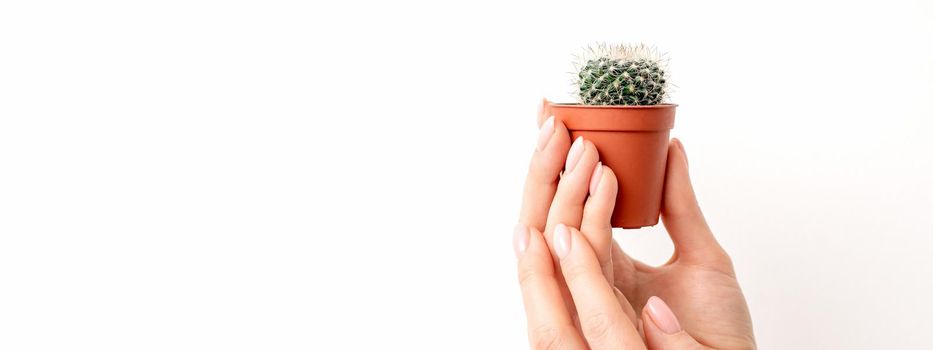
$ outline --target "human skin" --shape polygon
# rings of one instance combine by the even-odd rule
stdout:
[[[539,111],[540,134],[526,180],[519,223],[515,228],[514,244],[532,349],[756,349],[750,315],[730,258],[716,240],[699,207],[690,181],[686,154],[682,143],[675,139],[670,142],[661,219],[673,242],[674,254],[663,266],[650,266],[629,257],[613,239],[610,219],[619,189],[613,171],[600,163],[598,152],[592,143],[583,139],[571,140],[566,127],[549,115],[548,102],[544,101]]]

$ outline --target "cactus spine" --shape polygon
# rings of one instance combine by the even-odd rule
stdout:
[[[628,45],[599,45],[589,48],[578,64],[578,71],[575,82],[578,88],[581,103],[588,105],[655,105],[663,102],[667,95],[666,63],[656,51],[643,45],[632,46]]]

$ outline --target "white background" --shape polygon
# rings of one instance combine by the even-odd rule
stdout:
[[[750,306],[760,347],[772,349],[825,349],[922,348],[931,346],[933,213],[933,7],[928,0],[840,1],[788,0],[757,4],[745,1],[648,1],[507,3],[503,1],[435,2],[172,1],[130,2],[7,1],[0,4],[0,348],[182,349],[395,348],[525,348],[524,317],[515,276],[510,233],[517,216],[524,173],[536,139],[535,108],[541,96],[568,102],[570,60],[582,45],[599,41],[647,42],[670,54],[678,115],[673,135],[684,140],[700,202],[720,241],[732,255]],[[665,261],[672,249],[662,227],[615,233],[630,254],[655,264]]]

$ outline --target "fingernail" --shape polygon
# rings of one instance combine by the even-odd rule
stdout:
[[[538,151],[542,151],[547,145],[554,131],[554,118],[555,117],[551,116],[543,123],[540,129],[539,134],[537,148]]]
[[[563,258],[569,253],[570,249],[570,233],[566,226],[562,224],[559,224],[555,227],[553,235],[553,239],[555,246],[555,251],[559,258]]]
[[[603,169],[601,161],[597,163],[596,167],[593,172],[591,179],[589,188],[590,190],[590,196],[595,194],[602,176]]]
[[[583,141],[583,137],[578,137],[573,143],[569,151],[565,166],[565,170],[564,173],[567,174],[571,172],[581,157],[584,149]]]
[[[663,300],[656,296],[651,296],[645,306],[647,309],[651,319],[665,334],[673,334],[681,331],[681,327],[673,312]]]
[[[521,258],[521,257],[527,248],[529,239],[529,233],[527,227],[521,224],[517,224],[514,229],[513,240],[513,247],[515,254],[517,258]]]

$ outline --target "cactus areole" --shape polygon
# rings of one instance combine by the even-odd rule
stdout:
[[[619,183],[619,191],[611,221],[612,226],[629,229],[657,225],[661,208],[670,131],[673,127],[676,105],[667,103],[668,89],[667,61],[652,48],[642,45],[598,45],[588,48],[578,59],[574,84],[579,103],[569,104],[551,104],[550,109],[556,119],[562,122],[570,132],[572,138],[582,137],[596,144],[602,162],[613,170]]]

